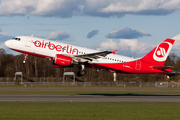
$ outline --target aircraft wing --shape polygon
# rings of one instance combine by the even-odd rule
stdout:
[[[97,59],[101,58],[105,58],[106,55],[113,53],[112,51],[102,51],[104,52],[99,52],[87,54],[81,55],[77,55],[73,57],[75,61],[80,62],[87,62],[91,63],[93,60],[97,61]]]

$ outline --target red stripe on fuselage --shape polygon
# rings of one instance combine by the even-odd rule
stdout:
[[[15,51],[27,54],[36,56],[45,58],[49,58],[53,59],[53,57],[39,54],[25,51],[15,49],[9,48]]]

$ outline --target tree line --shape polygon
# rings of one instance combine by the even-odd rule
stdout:
[[[77,72],[79,68],[75,65],[74,67],[58,68],[53,67],[51,62],[52,61],[47,58],[42,58],[34,56],[29,55],[26,60],[26,62],[24,65],[23,61],[25,56],[24,54],[14,55],[10,54],[6,54],[5,50],[1,48],[0,51],[0,77],[13,77],[15,76],[15,72],[23,72],[23,77],[28,80],[32,78],[47,77],[62,78],[64,72]],[[113,73],[108,71],[94,69],[90,68],[86,68],[86,75],[82,77],[77,77],[76,75],[76,81],[87,82],[100,82],[104,81],[113,82],[114,78],[113,77]],[[117,73],[117,81],[124,81],[122,82],[129,81],[136,81],[140,80],[143,82],[151,82],[161,80],[165,80],[164,77],[166,75],[162,74],[121,74]],[[175,70],[180,70],[180,57],[173,53],[171,53],[168,57],[165,63],[165,66],[172,66],[174,71]],[[178,75],[174,75],[176,76],[171,77],[171,80],[178,80]]]

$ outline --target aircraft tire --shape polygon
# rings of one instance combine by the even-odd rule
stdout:
[[[79,76],[80,77],[85,75],[87,73],[83,70],[79,70],[81,71],[78,71],[77,76]]]

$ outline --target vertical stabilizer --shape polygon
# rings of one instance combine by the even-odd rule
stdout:
[[[175,40],[167,38],[166,40],[165,40],[151,51],[142,58],[140,59],[143,61],[144,61],[155,64],[156,65],[163,66],[168,56],[175,41]]]

